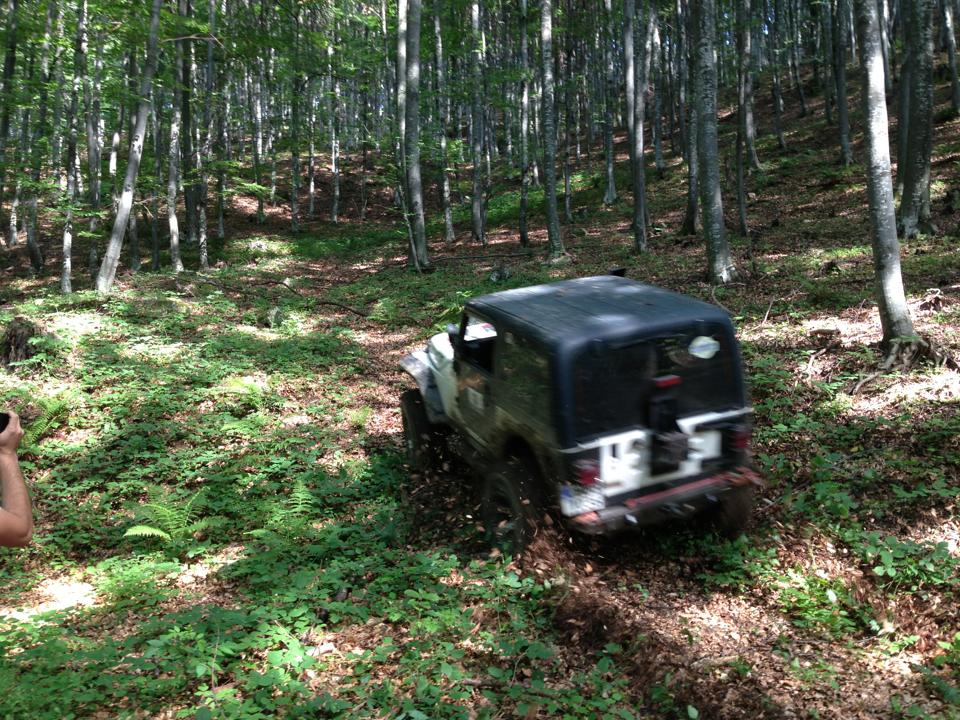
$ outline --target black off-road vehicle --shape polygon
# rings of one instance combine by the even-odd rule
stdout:
[[[733,535],[749,521],[758,476],[749,468],[750,409],[747,405],[740,354],[729,316],[718,308],[683,295],[609,274],[497,292],[468,301],[460,324],[430,339],[426,348],[405,357],[401,364],[419,386],[401,394],[401,411],[410,463],[419,471],[433,470],[447,437],[482,475],[484,524],[494,540],[520,549],[529,541],[545,509],[556,509],[573,528],[595,535],[709,511],[719,530]]]

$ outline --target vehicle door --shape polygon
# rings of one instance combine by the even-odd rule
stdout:
[[[495,415],[494,377],[499,340],[497,331],[493,324],[478,315],[467,313],[462,321],[456,355],[457,401],[466,433],[481,446],[489,446],[494,429]]]

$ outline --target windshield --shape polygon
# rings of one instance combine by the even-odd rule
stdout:
[[[676,395],[677,417],[685,417],[706,412],[733,409],[743,405],[742,387],[735,361],[735,353],[723,328],[706,328],[697,332],[647,340],[621,347],[599,344],[585,350],[574,365],[574,389],[577,412],[575,420],[576,434],[580,438],[647,425],[654,378],[670,375],[678,376],[681,381],[670,390]]]

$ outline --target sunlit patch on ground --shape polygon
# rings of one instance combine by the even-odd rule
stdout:
[[[97,600],[96,589],[89,583],[64,576],[45,579],[30,591],[19,598],[15,607],[0,607],[0,616],[23,621],[28,621],[44,613],[94,606]]]

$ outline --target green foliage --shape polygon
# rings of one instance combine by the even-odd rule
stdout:
[[[21,454],[26,455],[36,454],[39,442],[62,423],[78,405],[80,400],[76,394],[71,392],[65,392],[51,398],[38,397],[36,401],[41,413],[27,426],[21,445]]]
[[[926,587],[949,587],[960,590],[960,578],[958,574],[960,562],[950,550],[946,542],[930,543],[920,543],[909,540],[902,540],[892,536],[883,536],[878,532],[867,532],[860,538],[859,549],[865,562],[871,565],[871,572],[879,578],[882,586],[888,589],[896,589],[914,592]]]
[[[842,637],[852,635],[862,631],[869,622],[865,611],[861,608],[849,590],[842,582],[815,575],[811,576],[792,569],[779,583],[778,601],[797,627],[822,629],[832,637]]]
[[[220,519],[212,516],[200,517],[204,490],[199,490],[188,497],[178,496],[158,488],[149,489],[150,501],[139,506],[136,511],[136,520],[140,523],[127,529],[123,536],[130,538],[159,538],[172,548],[180,549],[197,535],[215,525]]]

